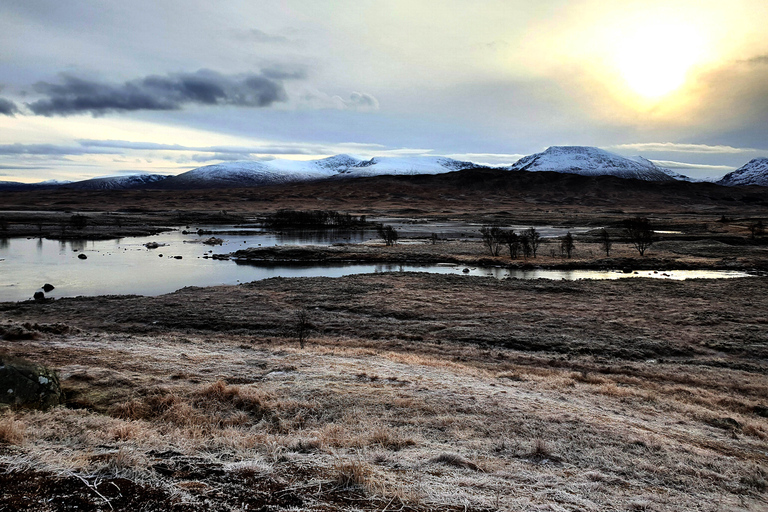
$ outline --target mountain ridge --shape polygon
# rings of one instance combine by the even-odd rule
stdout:
[[[730,173],[726,174],[723,178],[715,183],[727,186],[746,186],[751,185],[768,186],[768,157],[759,157],[751,160],[741,167]]]

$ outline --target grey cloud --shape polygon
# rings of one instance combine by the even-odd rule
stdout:
[[[148,142],[139,142],[116,140],[98,140],[82,139],[77,142],[85,148],[108,148],[136,150],[195,151],[195,152],[214,153],[221,155],[236,155],[241,157],[253,154],[295,154],[312,155],[324,151],[322,147],[302,145],[271,145],[247,147],[235,146],[184,146],[176,144],[164,144]]]
[[[289,44],[293,42],[290,39],[283,36],[278,35],[270,34],[258,29],[253,29],[248,31],[245,37],[257,43],[278,44]]]
[[[19,110],[15,103],[9,100],[0,97],[0,115],[12,116],[19,112]]]
[[[227,161],[248,160],[253,159],[250,153],[214,153],[212,154],[197,154],[192,156],[191,160],[195,162],[202,163],[212,161]]]
[[[265,77],[276,80],[292,80],[303,79],[307,77],[307,72],[305,68],[295,66],[291,67],[287,66],[275,66],[262,69],[262,73]]]
[[[761,55],[748,59],[739,61],[739,62],[749,64],[755,65],[768,64],[768,55]]]
[[[84,79],[68,74],[62,74],[60,83],[38,82],[33,88],[46,97],[27,105],[33,113],[44,116],[69,115],[88,112],[94,115],[100,115],[110,112],[152,110],[158,111],[179,110],[189,104],[212,105],[229,105],[249,107],[268,107],[274,103],[286,101],[287,95],[281,81],[262,74],[228,76],[209,70],[200,70],[194,73],[180,73],[163,76],[153,75],[119,84],[100,82]]]
[[[0,155],[52,155],[56,156],[67,155],[100,154],[117,154],[119,151],[108,149],[78,147],[76,146],[63,146],[51,144],[24,144],[17,143],[13,144],[8,144],[0,145]]]
[[[379,103],[377,99],[371,95],[366,93],[353,92],[350,96],[350,100],[346,103],[351,106],[356,108],[376,110],[379,108]]]

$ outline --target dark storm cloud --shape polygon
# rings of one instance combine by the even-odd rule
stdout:
[[[0,97],[0,115],[5,115],[12,116],[19,112],[19,110],[15,103],[9,100]]]
[[[34,114],[46,116],[63,116],[84,113],[100,115],[110,112],[149,110],[159,111],[178,110],[189,104],[208,105],[230,105],[248,107],[267,107],[275,103],[287,101],[287,95],[281,80],[264,74],[253,74],[228,76],[209,70],[201,70],[194,73],[180,73],[163,76],[153,75],[119,84],[100,82],[81,78],[68,74],[62,74],[60,83],[38,82],[33,89],[46,97],[26,105]]]

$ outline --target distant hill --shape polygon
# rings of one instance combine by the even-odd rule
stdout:
[[[593,176],[605,175],[649,181],[667,181],[688,178],[671,171],[660,168],[648,160],[641,157],[627,158],[595,147],[579,146],[552,146],[543,152],[524,157],[506,169],[516,171],[546,171]]]
[[[169,189],[216,188],[229,188],[284,184],[293,182],[321,180],[331,178],[350,178],[389,175],[436,174],[475,167],[476,164],[440,157],[377,157],[366,160],[342,154],[323,159],[304,161],[279,159],[264,162],[248,161],[229,162],[201,167],[167,179],[157,184],[157,188]]]
[[[166,175],[150,174],[136,174],[134,175],[100,177],[82,181],[67,183],[65,186],[69,188],[93,190],[121,190],[141,188],[157,183],[170,177]]]
[[[147,189],[178,190],[216,188],[237,188],[282,185],[294,183],[394,175],[435,175],[464,170],[490,168],[471,162],[436,156],[375,157],[367,159],[341,154],[327,158],[307,161],[280,159],[268,161],[233,161],[199,167],[175,176],[148,174],[102,177],[76,182],[61,183],[49,182],[31,184],[0,182],[0,190],[35,190],[61,187],[86,190],[114,190]],[[552,146],[544,152],[524,157],[511,166],[495,168],[505,171],[543,171],[590,176],[608,175],[626,179],[634,179],[652,182],[693,181],[689,178],[659,166],[640,156],[626,158],[594,147],[572,146]]]
[[[742,186],[751,185],[768,186],[768,158],[763,157],[753,159],[743,166],[726,175],[716,183],[721,185],[730,186]]]

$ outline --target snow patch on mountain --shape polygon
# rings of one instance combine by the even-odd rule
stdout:
[[[726,174],[722,179],[716,183],[728,186],[742,186],[751,185],[768,186],[768,158],[763,157],[753,159],[743,166],[730,173]]]
[[[342,154],[322,159],[305,161],[278,159],[264,162],[246,161],[229,162],[201,167],[167,179],[162,183],[162,187],[184,187],[188,188],[207,187],[235,187],[267,185],[334,178],[347,178],[383,175],[439,174],[472,167],[476,164],[440,157],[378,157],[367,159]]]
[[[579,146],[552,146],[543,152],[526,156],[506,169],[516,171],[546,171],[577,174],[589,176],[607,175],[651,181],[669,181],[678,178],[672,177],[673,171],[662,169],[643,157],[626,158],[621,156],[595,147]]]
[[[168,178],[168,175],[150,174],[133,174],[131,175],[106,176],[75,182],[66,183],[67,187],[72,188],[90,190],[121,190],[145,187],[162,181]]]

